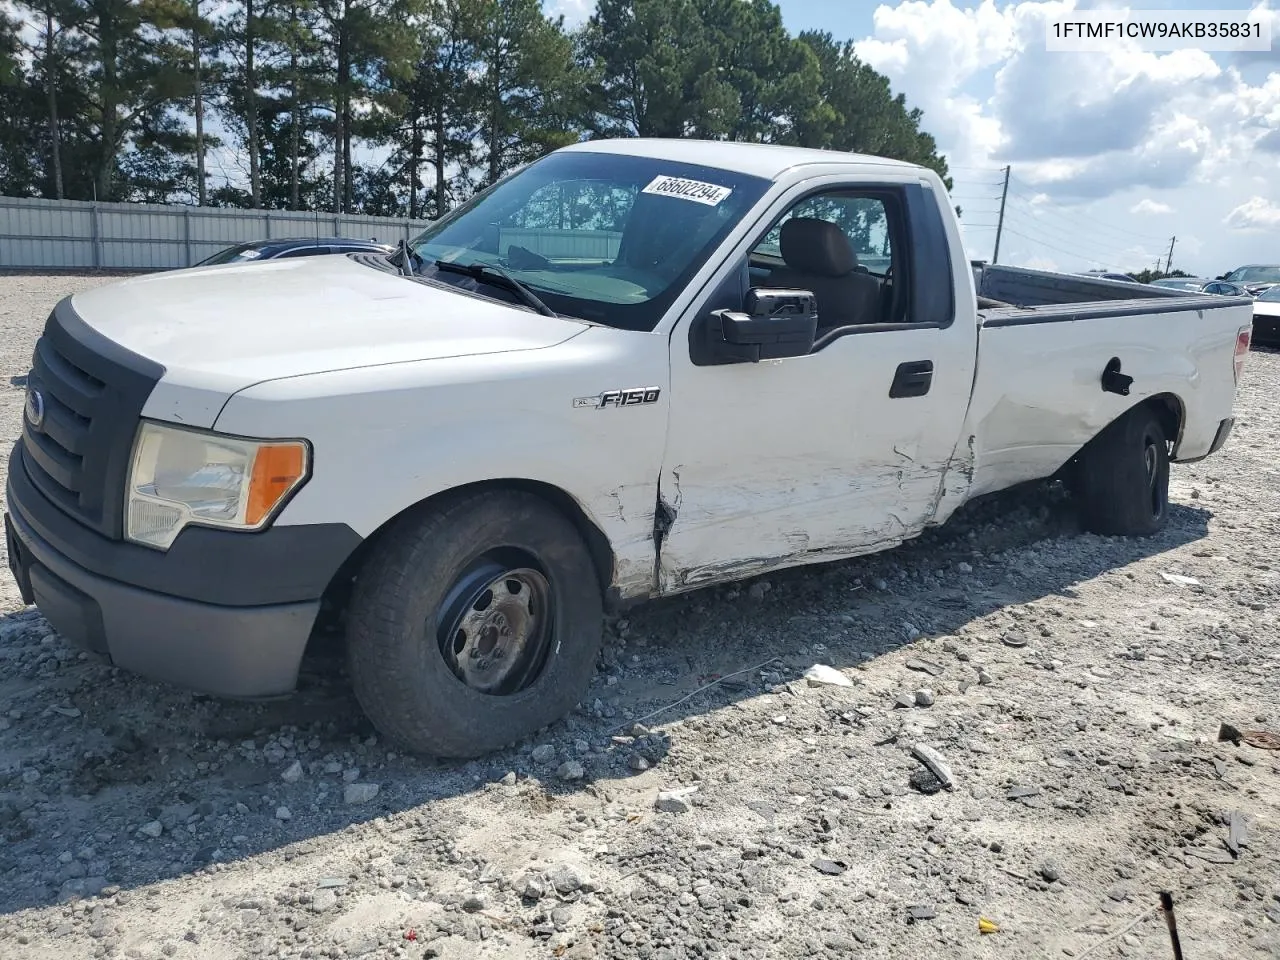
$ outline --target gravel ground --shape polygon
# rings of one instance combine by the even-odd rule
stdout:
[[[1280,753],[1218,741],[1219,723],[1280,731],[1275,614],[1280,578],[1272,551],[1280,510],[1280,356],[1256,352],[1245,369],[1238,428],[1223,454],[1173,472],[1174,519],[1160,538],[1133,542],[1081,534],[1061,493],[1049,487],[1007,493],[967,507],[945,529],[885,554],[651,604],[612,624],[593,688],[579,712],[524,746],[466,764],[431,764],[393,754],[372,735],[331,658],[308,663],[299,696],[267,705],[223,703],[144,681],[86,659],[65,645],[34,610],[24,610],[6,573],[0,586],[0,957],[637,957],[1172,957],[1156,891],[1171,890],[1187,958],[1280,957]],[[16,437],[31,345],[56,298],[102,278],[0,276],[0,438]],[[954,788],[941,790],[911,750],[923,743],[948,763]],[[803,678],[814,663],[834,667],[838,684]]]

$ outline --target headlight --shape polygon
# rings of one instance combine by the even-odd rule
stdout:
[[[136,440],[131,463],[126,509],[126,535],[131,541],[167,550],[182,529],[191,524],[246,530],[261,530],[288,495],[306,480],[309,458],[307,445],[301,441],[256,441],[144,421]]]

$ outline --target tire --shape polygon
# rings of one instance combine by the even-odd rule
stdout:
[[[1169,444],[1160,418],[1151,407],[1139,407],[1113,422],[1081,452],[1073,485],[1083,526],[1094,533],[1117,536],[1151,536],[1163,530],[1169,519]]]
[[[572,522],[536,495],[517,491],[485,491],[461,496],[405,516],[386,531],[357,578],[347,625],[347,654],[355,695],[374,727],[406,751],[444,758],[471,758],[508,746],[564,716],[579,702],[590,682],[604,633],[601,588],[589,551]]]

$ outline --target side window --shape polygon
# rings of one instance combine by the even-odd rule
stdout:
[[[883,198],[841,193],[814,195],[801,201],[783,216],[756,247],[757,252],[782,258],[781,235],[785,223],[792,218],[817,219],[834,224],[847,239],[858,261],[857,265],[883,277],[892,262],[892,241],[889,229],[889,218]]]
[[[817,297],[819,335],[838,328],[872,324],[905,322],[910,318],[903,260],[907,247],[903,200],[893,190],[845,190],[817,193],[801,199],[771,226],[749,255],[752,287],[807,289]]]

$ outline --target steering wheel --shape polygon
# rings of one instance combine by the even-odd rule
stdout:
[[[505,263],[518,270],[527,270],[548,269],[552,266],[550,260],[524,247],[516,245],[512,245],[508,247]]]

